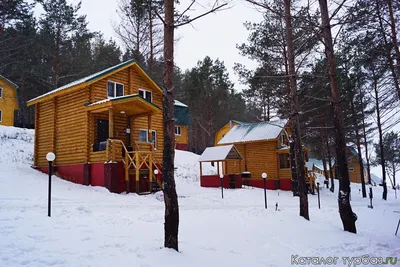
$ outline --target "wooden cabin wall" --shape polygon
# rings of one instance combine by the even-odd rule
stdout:
[[[359,183],[361,183],[361,176],[360,165],[357,159],[353,156],[351,157],[350,157],[348,161],[349,175],[350,182]],[[350,168],[354,168],[354,171],[352,172],[351,173]]]
[[[87,122],[87,113],[83,104],[87,103],[88,94],[85,93],[85,90],[80,90],[73,92],[56,97],[56,158],[56,164],[60,165],[81,164],[86,163],[88,127]]]
[[[176,135],[175,138],[176,139],[178,144],[188,144],[188,126],[186,125],[179,125],[181,129],[181,135]]]
[[[252,179],[262,179],[260,175],[264,172],[268,173],[267,179],[274,179],[278,178],[278,157],[276,151],[276,141],[271,141],[251,142],[244,144],[237,143],[235,146],[246,160],[247,167],[247,171],[251,172]],[[227,164],[228,173],[240,173],[239,165],[238,162],[228,161]],[[241,168],[242,172],[245,171],[245,163],[243,160]]]
[[[163,107],[162,102],[162,93],[154,88],[141,76],[136,71],[133,66],[131,66],[105,78],[98,81],[90,86],[90,102],[96,102],[107,98],[107,82],[112,81],[124,84],[124,95],[137,94],[139,93],[139,88],[150,91],[152,92],[153,100],[153,104],[161,108]],[[152,130],[157,131],[157,146],[156,157],[161,163],[162,157],[164,136],[163,138],[163,118],[161,112],[152,116]],[[133,141],[138,141],[139,137],[139,129],[148,129],[148,118],[146,114],[145,116],[132,119],[131,122],[131,136]],[[114,125],[114,138],[126,141],[126,136],[124,132],[126,127],[126,121],[122,119],[122,115],[120,119],[115,120],[116,125]],[[96,133],[95,129],[94,133]]]
[[[157,106],[161,108],[163,107],[162,98],[162,93],[154,89],[132,68],[130,73],[131,75],[131,94],[135,94],[139,92],[139,88],[145,90],[152,91],[153,103]],[[163,116],[161,112],[152,116],[152,130],[156,130],[157,144],[157,149],[155,153],[157,159],[161,164],[162,160],[162,155],[164,146],[163,121]],[[139,129],[148,129],[148,117],[144,116],[132,120],[131,133],[134,141],[138,141],[139,137]]]
[[[53,137],[54,121],[53,102],[50,100],[36,104],[35,111],[36,116],[35,119],[35,140],[34,163],[35,166],[41,166],[48,167],[48,162],[46,159],[46,154],[49,152],[53,152]]]
[[[11,126],[15,125],[14,124],[14,112],[18,107],[18,101],[16,91],[16,89],[12,86],[5,80],[0,77],[0,88],[2,88],[2,95],[0,98],[0,109],[2,112],[2,117],[0,123],[0,125]]]

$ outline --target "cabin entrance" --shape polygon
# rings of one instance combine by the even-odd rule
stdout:
[[[109,136],[108,137],[109,125],[109,121],[107,120],[100,119],[98,120],[97,121],[97,141],[98,143],[103,142],[107,140]]]

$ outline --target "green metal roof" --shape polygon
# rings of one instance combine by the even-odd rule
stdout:
[[[181,125],[190,125],[190,116],[188,107],[184,104],[182,102],[176,101],[174,105],[174,113],[175,123]]]

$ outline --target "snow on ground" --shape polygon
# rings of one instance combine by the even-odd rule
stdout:
[[[344,264],[341,257],[355,257],[367,254],[371,257],[400,256],[400,236],[394,236],[400,214],[392,212],[400,209],[400,200],[396,200],[391,189],[388,201],[380,200],[381,188],[374,187],[374,209],[366,208],[370,200],[361,198],[358,185],[352,184],[352,206],[358,217],[356,235],[343,231],[337,208],[337,193],[333,194],[326,189],[321,189],[321,209],[318,209],[317,196],[309,195],[310,222],[298,217],[298,199],[292,197],[291,192],[267,190],[268,210],[264,209],[263,190],[254,188],[224,190],[224,199],[221,199],[220,189],[199,188],[199,171],[198,156],[188,152],[176,151],[176,178],[180,209],[180,221],[179,236],[180,254],[163,247],[164,204],[153,195],[144,196],[109,193],[105,188],[78,185],[53,177],[52,218],[47,217],[47,182],[48,176],[30,168],[33,146],[33,131],[12,128],[0,127],[0,266],[8,267],[21,266],[41,267],[48,266],[116,266],[165,267],[244,266],[292,266],[291,255],[302,257],[339,257],[338,266],[349,266]],[[213,171],[211,166],[205,166],[207,172]],[[278,211],[274,210],[278,201]]]

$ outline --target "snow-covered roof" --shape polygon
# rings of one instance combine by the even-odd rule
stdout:
[[[230,144],[235,143],[252,141],[265,140],[276,139],[279,135],[286,124],[288,120],[280,120],[276,121],[265,122],[255,123],[248,123],[240,125],[237,125],[231,128],[227,134],[217,143],[219,144]]]
[[[175,106],[188,107],[187,105],[177,100],[174,100],[174,104]]]
[[[116,70],[129,64],[135,62],[134,60],[129,60],[124,62],[106,69],[101,71],[82,78],[55,89],[49,92],[32,99],[28,101],[28,103],[36,100],[41,98],[55,93],[66,89],[86,82],[89,82],[97,78],[115,70]]]
[[[239,152],[237,150],[234,145],[224,145],[226,146],[222,146],[210,147],[206,148],[202,154],[199,159],[199,162],[221,161],[227,160],[242,159],[243,159]]]
[[[314,164],[311,162],[306,162],[306,166],[308,170],[308,171],[312,171]]]
[[[324,170],[323,165],[323,164],[322,160],[321,160],[314,158],[310,158],[309,157],[308,162],[311,163],[317,168],[321,170]],[[325,166],[327,167],[328,170],[329,168],[329,166]]]
[[[373,173],[370,173],[371,177],[371,179],[369,179],[373,182],[371,183],[379,184],[383,184],[383,179],[378,177],[378,176]]]

